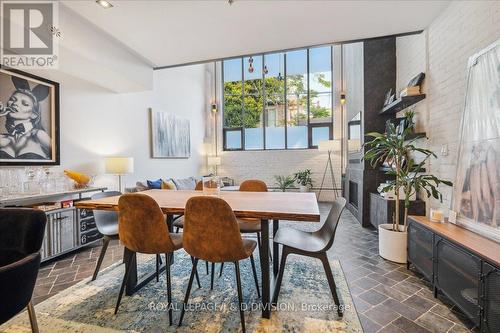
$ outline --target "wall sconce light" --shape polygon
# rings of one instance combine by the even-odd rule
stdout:
[[[213,113],[217,113],[218,111],[217,106],[215,103],[211,105],[211,110]]]
[[[340,103],[343,105],[347,104],[346,103],[346,96],[345,92],[341,92],[340,95]]]

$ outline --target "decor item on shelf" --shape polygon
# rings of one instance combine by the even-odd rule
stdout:
[[[444,215],[442,211],[441,210],[431,209],[430,210],[430,220],[433,222],[444,222]]]
[[[210,156],[207,158],[207,162],[208,166],[212,166],[214,167],[215,175],[217,175],[217,167],[221,165],[221,157],[219,156]]]
[[[296,181],[299,185],[300,192],[308,192],[311,187],[313,186],[313,182],[311,177],[312,173],[310,169],[304,169],[306,170],[299,171],[294,174],[294,181]]]
[[[419,95],[421,93],[420,86],[417,86],[413,87],[407,87],[401,90],[400,94],[399,95],[400,97],[411,96]]]
[[[458,153],[455,186],[453,194],[452,210],[458,213],[457,224],[499,242],[500,238],[500,113],[500,40],[496,42],[471,57],[468,63],[468,79],[466,92],[465,105],[462,115],[460,141],[458,147]]]
[[[59,147],[59,83],[48,80],[16,70],[5,69],[0,66],[0,135],[2,139],[0,143],[0,164],[5,165],[56,165],[60,164]]]
[[[219,196],[220,194],[221,182],[219,177],[214,175],[210,175],[212,176],[207,176],[203,177],[202,181],[203,189],[203,194],[206,195],[212,195]]]
[[[408,84],[407,87],[419,87],[422,85],[423,81],[425,78],[425,73],[421,72],[411,79]]]
[[[90,182],[91,182],[91,177],[85,174],[78,172],[70,170],[64,170],[64,174],[71,179],[76,183],[75,186],[77,188],[84,188],[88,187]]]
[[[318,147],[318,151],[328,151],[328,157],[320,188],[318,194],[318,199],[320,199],[321,192],[322,192],[327,172],[330,171],[330,174],[334,196],[334,200],[339,197],[338,190],[333,169],[333,166],[331,158],[331,152],[336,151],[341,152],[341,140],[327,140],[323,141],[320,141]]]
[[[286,192],[286,190],[293,187],[294,183],[294,179],[292,176],[288,176],[276,175],[275,177],[276,183],[282,192]]]
[[[134,171],[134,159],[131,157],[106,157],[105,160],[105,172],[108,174],[113,174],[118,175],[119,183],[119,191],[123,193],[123,175],[135,172]]]
[[[389,103],[390,105],[390,100],[393,94],[392,95],[392,91],[393,89],[391,88],[387,91],[384,102],[384,106],[388,105]]]
[[[152,158],[190,158],[190,123],[188,119],[179,118],[172,114],[165,112],[150,109],[151,123]]]
[[[440,179],[433,175],[424,174],[424,166],[431,156],[437,158],[433,152],[423,148],[419,148],[414,145],[416,138],[408,140],[408,136],[412,132],[411,128],[405,129],[401,136],[397,131],[393,123],[388,124],[387,133],[384,134],[373,132],[366,135],[374,138],[365,144],[369,148],[365,153],[363,159],[368,160],[373,167],[377,167],[386,160],[392,161],[386,174],[396,178],[381,190],[385,192],[392,191],[396,192],[395,213],[392,224],[379,224],[379,253],[381,257],[394,262],[407,263],[407,222],[410,199],[414,193],[425,192],[429,198],[431,196],[442,201],[442,195],[437,188],[442,184],[452,186],[451,182]],[[401,189],[404,193],[404,220],[402,226],[400,222],[400,200],[399,193]],[[424,156],[418,165],[410,156],[416,153]]]

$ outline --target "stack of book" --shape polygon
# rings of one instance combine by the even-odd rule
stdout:
[[[407,87],[402,90],[400,94],[400,97],[420,95],[420,86],[410,86],[412,87]]]

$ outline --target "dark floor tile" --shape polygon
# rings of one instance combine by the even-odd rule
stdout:
[[[392,322],[393,325],[397,327],[406,332],[413,333],[428,333],[429,331],[421,326],[408,319],[403,316],[401,316]]]
[[[363,265],[362,267],[370,270],[371,271],[380,275],[384,275],[384,274],[388,273],[388,271],[384,269],[379,267],[372,264],[365,264],[367,265]]]
[[[374,290],[369,290],[359,295],[360,298],[373,305],[375,305],[379,304],[387,299],[388,297]]]
[[[381,325],[384,326],[388,324],[400,316],[399,314],[393,311],[389,308],[381,304],[378,305],[373,307],[364,313],[364,315],[368,317],[368,318]]]
[[[388,273],[384,275],[384,276],[392,279],[398,282],[400,282],[410,278],[410,276],[397,270],[395,270],[393,271]]]
[[[364,292],[366,290],[361,287],[356,285],[357,284],[353,284],[355,283],[349,285],[349,289],[352,295],[355,296],[356,296]]]
[[[409,296],[410,296],[418,292],[422,289],[422,287],[406,281],[402,281],[393,286],[395,287],[394,288],[403,293]]]
[[[359,317],[364,333],[374,333],[381,329],[383,327],[378,324],[374,322],[370,319],[362,314],[360,314]]]
[[[450,309],[448,306],[440,304],[436,304],[431,310],[432,313],[435,313],[453,322],[466,327],[470,330],[474,325],[474,324],[471,320],[467,318],[467,316],[462,313],[455,310]]]
[[[372,305],[356,296],[354,296],[352,297],[357,311],[359,314],[363,313],[372,307]]]
[[[398,291],[397,288],[393,287],[389,287],[382,284],[381,284],[376,287],[373,289],[385,295],[395,299],[399,301],[403,301],[407,299],[409,295],[406,295]]]
[[[405,333],[404,331],[392,324],[388,324],[377,332],[378,333]]]
[[[394,299],[390,298],[389,298],[383,304],[392,310],[411,320],[415,320],[422,315],[422,314],[426,312],[422,310],[418,310],[404,304]]]
[[[65,268],[71,266],[73,263],[74,258],[70,258],[70,259],[61,260],[56,262],[54,268],[55,269]]]
[[[372,273],[367,276],[368,277],[377,281],[387,286],[393,286],[397,284],[398,282],[382,275],[380,275],[376,273]]]
[[[426,312],[414,322],[426,328],[432,332],[438,333],[443,332],[447,332],[450,328],[454,326],[454,323],[438,315],[431,312]]]
[[[353,285],[359,286],[365,290],[368,290],[373,288],[379,285],[379,282],[367,277],[363,277],[359,279],[358,279],[353,282]]]
[[[470,333],[471,331],[471,330],[459,324],[454,324],[454,326],[447,332],[452,333]]]
[[[429,311],[435,304],[435,303],[429,300],[424,298],[417,295],[412,295],[414,296],[411,296],[406,300],[401,303],[404,304],[414,308],[418,310]]]

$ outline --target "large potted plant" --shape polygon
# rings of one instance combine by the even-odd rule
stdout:
[[[312,177],[311,178],[312,173],[310,169],[304,169],[306,170],[299,171],[294,174],[294,180],[299,184],[299,188],[300,192],[308,192],[310,188],[313,184]]]
[[[375,132],[366,134],[374,139],[364,144],[369,148],[362,157],[371,163],[372,167],[377,167],[383,163],[389,164],[389,169],[386,173],[395,178],[381,190],[385,192],[394,190],[396,196],[395,207],[395,213],[392,224],[379,224],[379,253],[381,257],[394,262],[407,263],[407,225],[408,211],[410,204],[410,197],[415,194],[425,193],[429,197],[433,197],[442,201],[442,195],[437,188],[442,184],[452,186],[451,182],[437,178],[436,176],[425,173],[424,164],[432,157],[437,157],[432,151],[415,146],[415,141],[420,137],[408,138],[413,131],[413,126],[406,127],[402,133],[398,133],[394,124],[388,124],[385,134]],[[400,221],[400,200],[404,194],[404,217],[402,225]],[[415,163],[413,159],[417,154],[422,156],[419,163]]]

